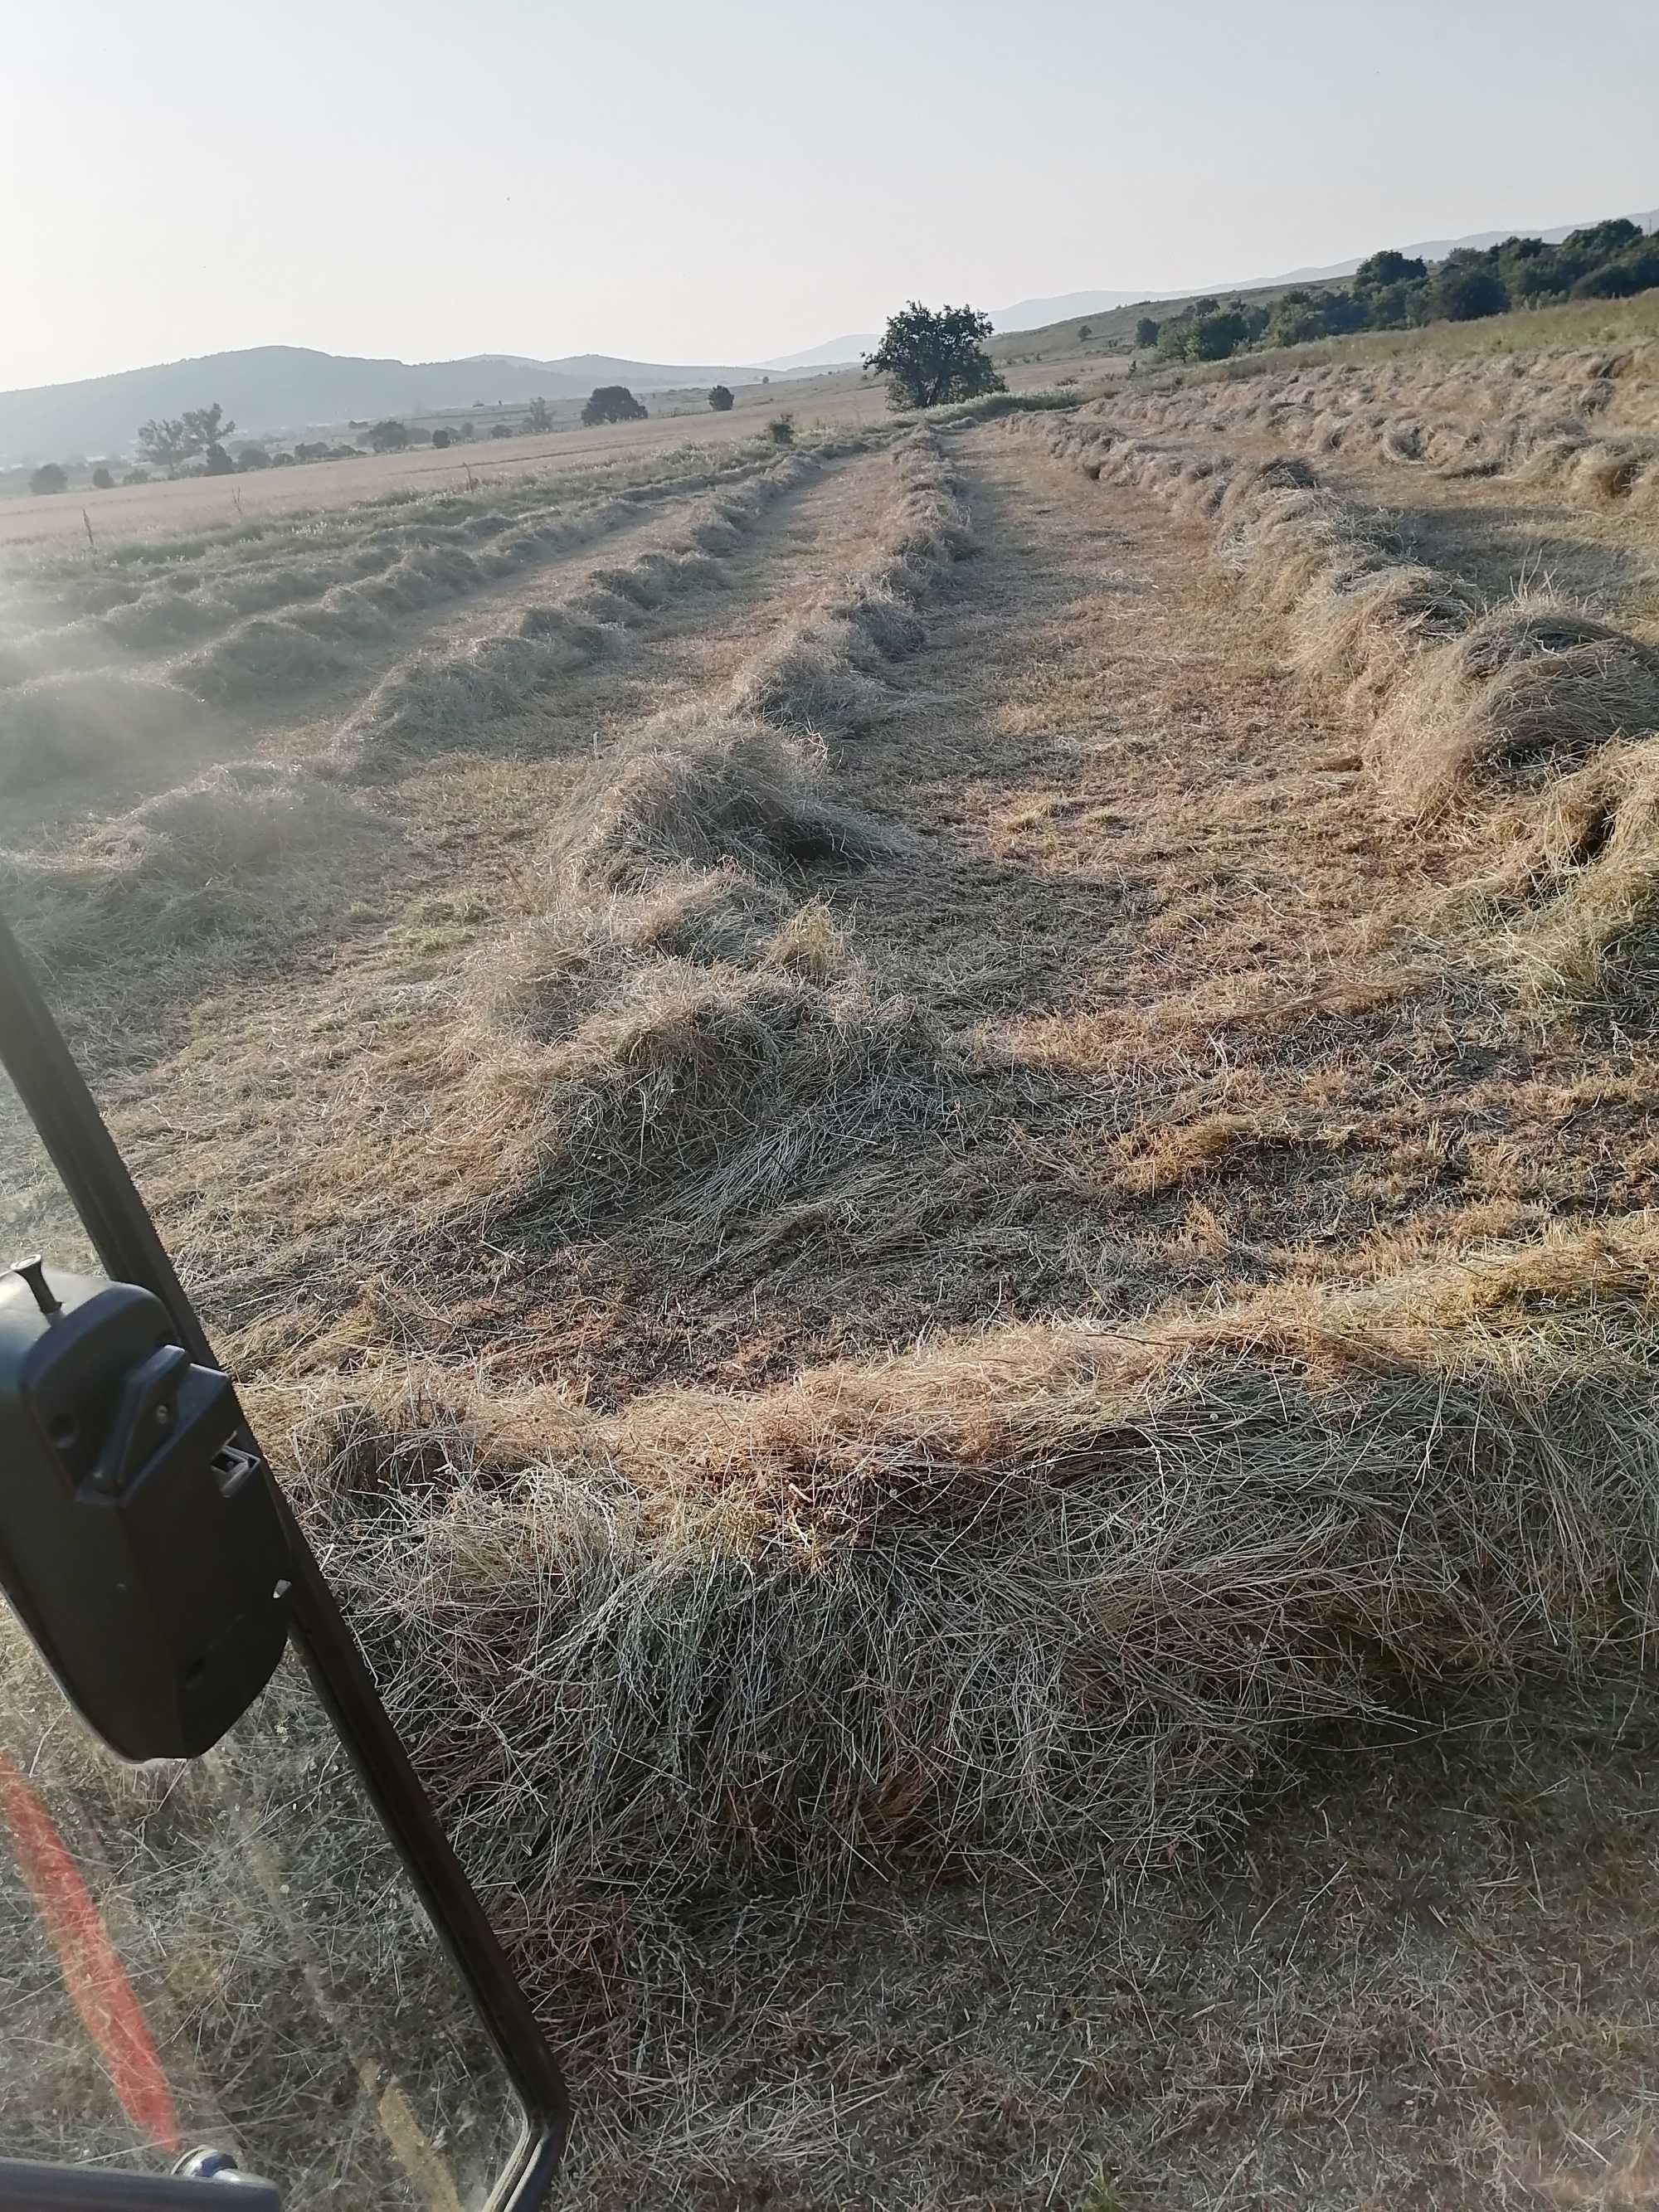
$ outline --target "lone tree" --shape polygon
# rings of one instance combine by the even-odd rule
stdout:
[[[434,429],[432,435],[432,443],[434,448],[441,450],[449,447],[452,442],[452,433],[449,428],[441,426]]]
[[[376,453],[385,453],[405,450],[410,443],[410,434],[406,425],[400,419],[386,418],[373,425],[368,433],[368,441]]]
[[[537,396],[530,402],[524,426],[526,432],[543,433],[550,431],[553,427],[553,416],[545,397]]]
[[[732,409],[734,403],[733,395],[730,389],[722,384],[718,384],[709,389],[708,395],[708,404],[714,411],[727,411]]]
[[[581,422],[586,427],[646,419],[648,412],[627,387],[620,385],[595,388],[581,411]]]
[[[1161,326],[1158,319],[1144,316],[1138,319],[1134,335],[1134,344],[1137,349],[1150,349],[1157,346],[1159,340]]]
[[[68,489],[68,477],[64,468],[55,463],[47,463],[38,467],[30,477],[30,492],[38,495],[60,494]]]
[[[185,410],[182,421],[190,451],[210,451],[234,432],[236,426],[234,421],[224,419],[222,404],[216,403],[207,408]]]
[[[880,346],[863,361],[865,369],[887,376],[890,405],[896,410],[929,408],[1006,389],[983,348],[994,328],[990,318],[966,306],[931,310],[913,300],[903,311],[890,316]]]
[[[1084,323],[1079,328],[1078,334],[1079,345],[1086,345],[1093,336],[1092,326],[1087,323]]]
[[[216,402],[209,407],[185,410],[180,418],[153,418],[140,426],[137,441],[143,459],[173,471],[194,455],[205,453],[209,474],[229,473],[234,468],[222,442],[235,431],[235,422],[224,417],[222,406]]]
[[[195,449],[190,441],[184,421],[180,418],[151,418],[139,427],[137,441],[143,458],[154,465],[171,470],[177,467]]]
[[[114,478],[107,465],[100,464],[93,469],[91,482],[93,489],[102,491],[114,488]]]

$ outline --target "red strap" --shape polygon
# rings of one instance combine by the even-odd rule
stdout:
[[[125,2112],[151,2145],[176,2154],[182,2148],[178,2119],[166,2075],[144,2015],[88,1890],[40,1796],[3,1753],[0,1753],[0,1810],[9,1824],[18,1867],[56,1947],[63,1978],[82,2021],[98,2047]]]

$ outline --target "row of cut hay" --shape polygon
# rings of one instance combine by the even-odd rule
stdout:
[[[241,760],[218,765],[100,825],[70,847],[51,854],[0,853],[0,880],[8,916],[38,958],[55,973],[78,971],[94,989],[103,976],[137,967],[155,993],[175,953],[198,959],[269,939],[289,937],[337,907],[341,875],[393,838],[392,824],[355,802],[336,786],[300,769]]]
[[[736,709],[779,726],[842,738],[870,726],[890,709],[892,696],[879,677],[884,665],[916,648],[922,634],[917,610],[954,563],[974,548],[971,521],[938,434],[926,425],[910,433],[893,451],[897,488],[878,520],[873,558],[827,598],[823,605],[779,639],[746,669],[732,696]]]
[[[638,502],[615,497],[571,511],[554,511],[542,518],[520,519],[480,549],[430,544],[410,549],[378,576],[337,585],[315,605],[283,617],[258,617],[234,627],[207,650],[181,663],[175,679],[198,696],[216,702],[261,696],[332,673],[346,659],[342,647],[386,635],[409,614],[472,592],[487,584],[591,544],[637,518]]]
[[[836,1892],[897,1860],[1059,1877],[1082,1863],[1160,1867],[1208,1841],[1313,1727],[1436,1710],[1436,1700],[1636,1666],[1652,1632],[1659,1488],[1659,1402],[1652,1358],[1656,1231],[1647,1218],[1345,1297],[1285,1290],[1244,1307],[1104,1335],[1058,1328],[994,1328],[872,1365],[836,1364],[752,1398],[673,1389],[600,1416],[556,1389],[507,1399],[436,1375],[360,1375],[312,1398],[270,1395],[259,1411],[307,1480],[307,1514],[393,1714],[499,1923],[521,1941],[520,1962],[551,2007],[654,1999],[672,1961],[676,1915],[776,1881]]]
[[[821,895],[846,872],[904,856],[908,840],[831,794],[816,698],[769,690],[784,655],[764,651],[733,687],[739,706],[659,715],[598,764],[569,799],[547,848],[538,910],[516,933],[482,952],[469,975],[453,1037],[454,1157],[477,1162],[468,1200],[510,1236],[602,1234],[621,1242],[640,1263],[684,1267],[700,1248],[776,1237],[789,1221],[829,1207],[845,1227],[891,1208],[902,1161],[959,1112],[956,1083],[928,1027],[908,1005],[882,1000]],[[831,598],[837,610],[890,591],[888,563],[908,562],[918,578],[963,543],[964,528],[931,441],[901,448],[892,496],[875,527],[880,556]],[[823,641],[823,624],[788,633],[787,649]]]
[[[1659,1005],[1659,761],[1653,744],[1609,744],[1577,771],[1555,778],[1540,793],[1499,815],[1491,842],[1495,856],[1476,882],[1475,898],[1528,998],[1626,1029],[1651,1030]]]
[[[526,611],[514,634],[484,637],[452,652],[421,657],[392,671],[337,733],[333,750],[339,771],[361,778],[394,773],[413,756],[465,744],[476,727],[523,710],[538,696],[611,649],[622,630],[674,598],[719,580],[720,562],[774,500],[796,488],[817,468],[815,459],[793,453],[746,483],[707,496],[691,511],[681,544],[665,550],[649,549],[624,563],[597,568],[558,603]]]
[[[1230,469],[1218,504],[1221,553],[1268,607],[1290,617],[1298,665],[1358,710],[1373,767],[1393,802],[1412,815],[1442,813],[1483,793],[1553,775],[1616,738],[1659,732],[1659,655],[1647,645],[1545,592],[1527,592],[1488,607],[1468,582],[1406,558],[1383,520],[1329,493],[1306,462],[1289,457]],[[1176,508],[1213,501],[1220,471],[1212,456],[1199,459],[1119,439],[1102,464],[1111,479],[1161,493]]]
[[[234,565],[173,563],[149,581],[100,575],[66,586],[41,627],[6,636],[0,654],[0,682],[108,661],[114,653],[191,645],[241,620],[345,593],[331,603],[345,616],[367,627],[376,616],[416,610],[596,539],[657,502],[678,500],[747,480],[765,465],[746,459],[727,467],[631,487],[603,497],[556,498],[514,514],[487,510],[454,523],[391,524],[340,550]],[[354,586],[384,578],[386,588],[355,593]],[[428,556],[462,556],[447,572]],[[342,624],[334,635],[375,634]]]
[[[1281,447],[1316,455],[1374,453],[1388,463],[1434,467],[1454,479],[1511,475],[1590,503],[1659,507],[1659,442],[1651,436],[1591,426],[1619,386],[1605,374],[1583,381],[1582,373],[1606,367],[1603,356],[1591,356],[1573,364],[1565,381],[1533,381],[1518,391],[1510,379],[1484,374],[1384,377],[1362,383],[1330,368],[1261,381],[1261,387],[1198,387],[1126,401],[1115,410],[1122,426],[1165,434],[1258,433]]]
[[[68,777],[105,775],[119,783],[131,763],[175,745],[186,749],[204,731],[208,717],[201,703],[162,681],[105,671],[40,678],[0,692],[0,795],[19,795]]]
[[[184,659],[173,671],[173,680],[204,700],[234,700],[305,684],[343,665],[340,646],[388,635],[397,620],[586,544],[629,522],[657,501],[688,497],[721,482],[740,486],[757,467],[747,461],[732,471],[636,487],[600,501],[556,503],[514,515],[486,512],[456,526],[395,526],[340,552],[241,568],[171,572],[149,586],[112,586],[128,595],[94,617],[0,641],[0,687],[107,664],[120,649],[163,649],[224,632],[212,647]]]
[[[1222,553],[1267,608],[1288,619],[1297,666],[1360,728],[1366,759],[1390,805],[1410,818],[1456,815],[1484,854],[1481,879],[1496,904],[1504,947],[1528,995],[1650,1019],[1659,964],[1659,854],[1654,845],[1653,761],[1659,729],[1659,651],[1545,592],[1528,592],[1489,606],[1465,580],[1406,558],[1383,520],[1333,495],[1297,456],[1247,466],[1155,448],[1101,425],[1086,453],[1108,478],[1156,493],[1179,511],[1217,514]],[[1574,840],[1560,827],[1590,809],[1595,834]]]
[[[478,556],[454,542],[408,545],[377,573],[330,587],[315,607],[246,620],[165,678],[104,668],[58,672],[0,687],[0,793],[22,793],[66,777],[106,772],[118,782],[125,756],[199,742],[207,725],[204,707],[264,698],[342,672],[350,665],[350,644],[389,635],[397,618],[474,588],[482,581],[589,542],[635,514],[647,495],[684,492],[684,483],[648,487],[595,504],[520,519],[489,557],[506,566],[485,571]],[[395,673],[368,704],[366,716],[425,737],[477,712],[503,713],[597,653],[605,641],[599,623],[633,619],[638,608],[714,576],[703,536],[746,527],[765,503],[816,464],[798,454],[757,474],[748,471],[701,499],[677,556],[646,556],[618,574],[635,580],[629,601],[591,586],[585,621],[580,593],[568,611],[534,611],[525,621],[525,639],[489,640],[434,674],[432,662]],[[487,524],[507,530],[508,518],[485,516],[457,528],[453,538]],[[359,564],[377,549],[358,549],[341,558]],[[563,624],[562,641],[550,647],[550,630]]]

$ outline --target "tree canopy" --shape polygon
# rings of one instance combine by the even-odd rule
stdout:
[[[207,453],[213,472],[225,473],[232,465],[223,450],[223,441],[235,431],[235,422],[225,418],[222,404],[216,403],[205,407],[185,410],[179,418],[153,418],[140,425],[136,440],[142,457],[152,465],[173,470],[198,454]]]
[[[1397,329],[1440,319],[1466,321],[1504,313],[1513,305],[1530,306],[1571,298],[1620,298],[1659,285],[1659,233],[1646,234],[1625,217],[1576,230],[1557,244],[1514,235],[1489,248],[1457,248],[1437,264],[1392,248],[1374,252],[1359,264],[1348,284],[1289,288],[1269,308],[1237,299],[1224,305],[1210,296],[1167,312],[1161,324],[1144,315],[1136,326],[1137,346],[1155,343],[1161,358],[1175,361],[1214,361],[1249,347],[1297,345],[1365,329]]]
[[[647,410],[625,386],[596,387],[581,410],[581,422],[587,427],[647,418]]]
[[[989,317],[966,306],[933,310],[915,301],[890,318],[880,345],[863,360],[866,369],[887,377],[890,404],[895,410],[925,409],[1004,390],[1006,386],[983,348],[994,328]]]
[[[709,389],[708,395],[708,403],[711,410],[717,411],[728,411],[734,406],[734,398],[731,390],[723,384],[717,384]]]

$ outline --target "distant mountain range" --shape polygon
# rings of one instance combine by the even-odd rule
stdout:
[[[0,463],[125,452],[142,422],[218,401],[245,434],[296,434],[316,426],[471,406],[584,395],[599,384],[623,382],[639,393],[750,378],[756,372],[734,366],[669,366],[591,354],[547,361],[497,354],[428,364],[337,356],[304,348],[270,346],[221,353],[74,382],[0,393]]]
[[[126,452],[141,422],[218,401],[244,434],[287,434],[347,422],[584,394],[600,383],[622,383],[640,392],[752,380],[761,374],[798,376],[855,363],[878,343],[878,333],[859,331],[752,365],[664,365],[589,353],[549,361],[505,354],[481,354],[453,361],[422,363],[337,356],[306,348],[272,346],[230,351],[63,384],[0,393],[0,465]],[[998,333],[1015,333],[1128,306],[1347,276],[1363,256],[1334,264],[1176,291],[1091,290],[1019,301],[989,312]],[[1437,260],[1456,248],[1491,246],[1520,228],[1419,242],[1401,250]],[[1560,224],[1529,233],[1553,242],[1582,224]],[[1632,217],[1645,230],[1659,227],[1659,208]]]

